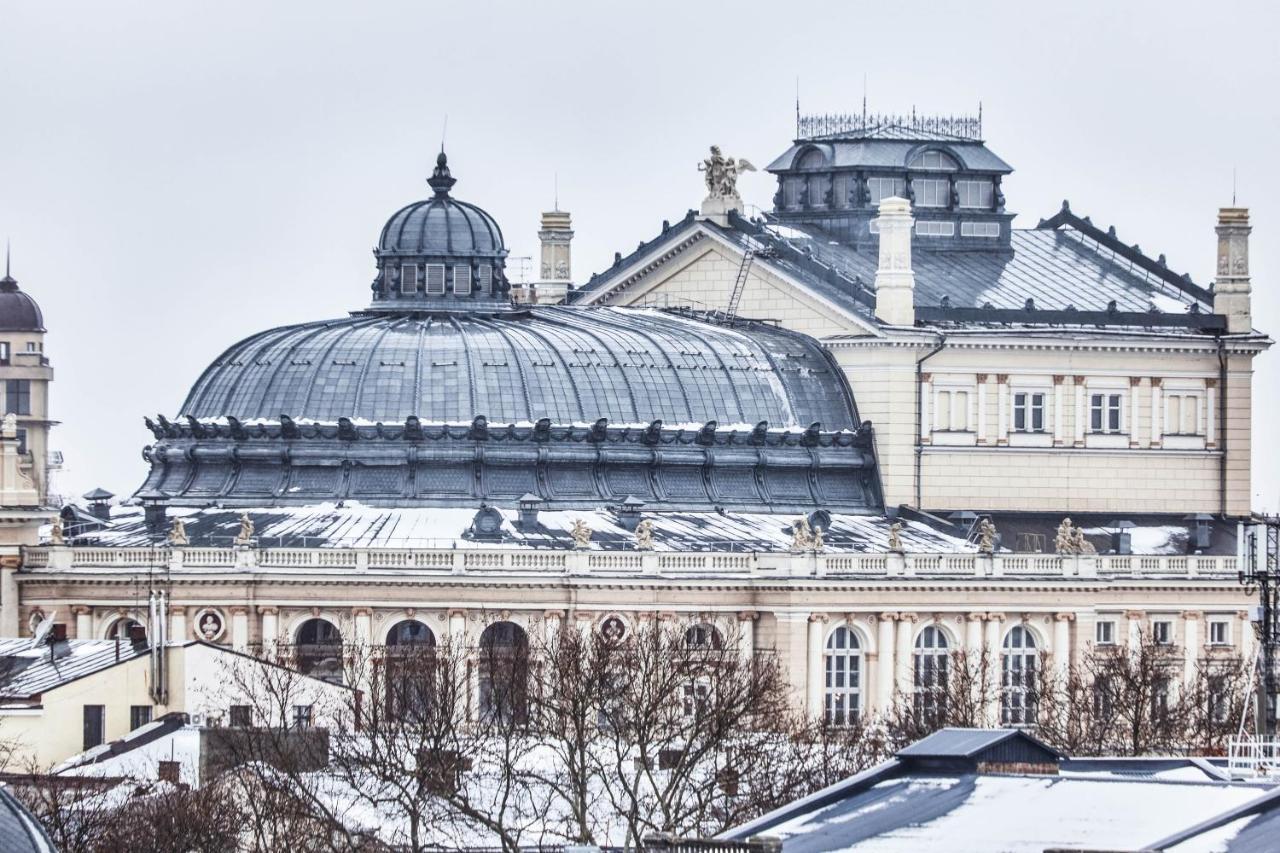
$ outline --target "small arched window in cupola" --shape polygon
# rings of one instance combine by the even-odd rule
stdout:
[[[806,171],[810,171],[822,169],[827,166],[827,160],[822,151],[815,149],[810,149],[802,154],[799,158],[796,164],[796,169]]]
[[[925,150],[914,156],[908,165],[909,169],[918,170],[949,171],[955,171],[960,168],[959,164],[952,156],[940,150]]]

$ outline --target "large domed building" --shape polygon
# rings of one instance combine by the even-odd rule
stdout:
[[[647,509],[881,512],[880,493],[869,424],[861,424],[845,378],[824,348],[808,337],[756,322],[715,325],[680,314],[650,310],[515,305],[509,298],[502,231],[488,213],[451,195],[455,183],[443,152],[429,181],[434,195],[396,211],[381,230],[371,303],[348,317],[270,329],[231,346],[202,374],[176,414],[147,421],[158,442],[146,451],[152,470],[138,496],[158,511],[165,506],[273,507],[353,499],[372,506],[508,507],[535,502],[547,508],[595,509],[628,500]]]
[[[442,153],[429,180],[431,196],[394,211],[377,236],[373,285],[353,284],[350,315],[269,329],[233,344],[149,420],[148,474],[133,499],[104,521],[25,550],[16,595],[0,597],[14,623],[73,613],[73,638],[123,636],[134,625],[254,650],[294,649],[297,662],[341,659],[333,650],[450,637],[470,648],[525,643],[569,626],[612,633],[655,620],[694,628],[689,637],[731,639],[745,656],[775,653],[789,674],[795,703],[837,725],[893,706],[895,696],[929,697],[939,660],[958,650],[999,655],[1007,677],[988,719],[1022,724],[1038,661],[1069,662],[1090,645],[1159,629],[1181,646],[1189,674],[1207,649],[1251,651],[1235,555],[1222,549],[1188,553],[1185,527],[1107,529],[1100,520],[1068,533],[1094,545],[1160,532],[1140,555],[1054,548],[1064,512],[1026,514],[1044,530],[1024,537],[965,513],[943,520],[906,498],[939,452],[960,461],[930,482],[959,494],[989,486],[994,453],[1022,453],[1050,473],[1085,416],[1150,417],[1137,383],[1099,359],[1096,377],[1084,376],[1086,361],[1052,361],[1080,341],[1078,330],[1027,332],[1011,344],[990,323],[971,331],[875,320],[870,273],[855,295],[831,234],[796,248],[804,221],[747,223],[719,196],[702,218],[692,213],[579,290],[574,305],[513,302],[503,231],[485,210],[457,199],[449,163]],[[908,309],[913,261],[907,201],[890,198],[879,297]],[[543,214],[543,275],[553,296],[568,288],[569,216],[558,210]],[[961,246],[943,259],[917,252],[921,279],[933,275],[932,261],[973,265],[972,277],[1005,270],[1004,243],[981,256]],[[1101,453],[1126,464],[1151,450],[1128,448],[1129,436],[1097,430],[1081,437],[1078,456]],[[1081,280],[1084,249],[1072,242],[1038,264],[1065,288]],[[1187,395],[1217,387],[1144,361],[1144,384]],[[1198,329],[1222,318],[1190,313],[1160,347],[1204,344]],[[472,712],[484,709],[485,673],[473,670]],[[1183,465],[1207,437],[1177,435]],[[1134,319],[1126,307],[1118,318],[1080,310],[1090,324]],[[1148,334],[1110,331],[1136,352]],[[719,312],[664,307],[719,300]],[[1008,219],[978,188],[1001,230]]]

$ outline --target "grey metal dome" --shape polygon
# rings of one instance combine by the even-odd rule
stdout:
[[[603,417],[614,423],[769,423],[771,427],[822,425],[826,431],[857,427],[859,419],[843,376],[826,351],[813,339],[762,324],[721,327],[653,310],[548,306],[491,315],[461,313],[444,315],[367,312],[343,319],[308,323],[265,331],[232,346],[198,379],[179,414],[200,418],[275,419],[283,415],[332,423],[340,418],[397,425],[412,415],[426,422],[468,422],[480,415],[497,425],[549,419],[556,424],[592,422]]]
[[[41,310],[33,298],[19,289],[17,281],[6,273],[0,280],[0,331],[22,331],[45,332]]]

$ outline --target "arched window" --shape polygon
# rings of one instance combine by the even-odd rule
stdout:
[[[717,650],[722,648],[722,638],[720,632],[712,625],[708,623],[699,623],[691,626],[686,630],[684,640],[687,648],[701,650]]]
[[[955,159],[943,151],[937,150],[927,150],[917,154],[909,163],[909,168],[923,170],[954,171],[959,170],[959,165]]]
[[[523,629],[511,622],[498,622],[487,627],[481,636],[479,647],[479,708],[481,717],[519,724],[527,722],[528,711],[527,692],[529,650],[527,636]]]
[[[913,707],[920,724],[929,727],[940,725],[945,722],[947,710],[947,690],[949,655],[948,640],[941,628],[930,624],[920,632],[915,645]]]
[[[139,621],[125,617],[117,620],[111,625],[106,637],[108,639],[127,641],[131,639],[131,630],[135,628],[141,628],[144,639],[146,635],[145,627]]]
[[[409,619],[398,622],[387,632],[384,665],[387,716],[398,719],[408,719],[424,715],[431,706],[432,687],[435,673],[435,636],[428,626],[421,622]]]
[[[1036,679],[1038,663],[1037,649],[1034,635],[1025,627],[1020,625],[1012,628],[1005,636],[1001,657],[1002,682],[1001,701],[1001,724],[1014,726],[1035,724],[1037,713]]]
[[[332,683],[343,683],[343,667],[342,656],[343,642],[340,630],[332,623],[322,618],[312,618],[304,622],[298,629],[295,636],[295,653],[298,669],[302,672]]]
[[[854,723],[861,711],[862,669],[862,649],[856,633],[845,625],[835,629],[828,638],[824,655],[825,670],[824,719],[828,725],[845,726]]]
[[[827,164],[827,160],[824,154],[820,151],[816,149],[810,149],[803,154],[797,162],[796,167],[799,170],[816,170],[824,168]]]

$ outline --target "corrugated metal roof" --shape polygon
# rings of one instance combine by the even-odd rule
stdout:
[[[149,653],[149,647],[136,648],[126,640],[71,639],[66,641],[67,655],[59,657],[51,655],[48,647],[32,648],[30,639],[0,639],[0,666],[9,667],[9,676],[0,685],[0,699],[24,699],[37,696],[51,689]]]

